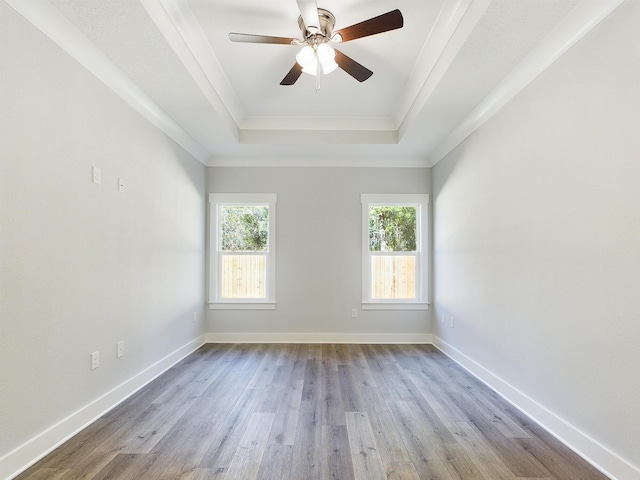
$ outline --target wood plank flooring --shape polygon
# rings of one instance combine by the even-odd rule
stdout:
[[[207,344],[16,478],[20,480],[50,479],[63,480],[91,479],[252,480],[376,480],[463,479],[476,480],[527,479],[594,480],[607,478],[430,345],[242,344]]]

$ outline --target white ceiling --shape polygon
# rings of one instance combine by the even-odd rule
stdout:
[[[320,91],[315,91],[315,78],[304,73],[293,87],[278,84],[292,66],[300,46],[236,43],[229,41],[229,31],[300,38],[296,0],[71,0],[3,0],[206,165],[301,164],[433,165],[505,104],[541,72],[621,4],[623,0],[318,0],[318,6],[331,11],[336,17],[336,30],[398,8],[404,16],[404,28],[342,44],[336,47],[375,73],[361,84],[341,70],[322,77]]]

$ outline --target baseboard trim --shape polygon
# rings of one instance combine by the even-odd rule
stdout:
[[[207,343],[324,343],[365,344],[428,344],[432,343],[432,334],[413,333],[415,334],[364,333],[244,333],[208,333],[205,337]]]
[[[635,479],[640,480],[640,469],[636,467],[599,442],[566,421],[478,363],[435,335],[433,335],[433,344],[441,351],[478,379],[495,391],[515,407],[534,421],[591,464],[613,480],[628,480]]]
[[[159,376],[205,343],[301,343],[432,344],[466,370],[488,386],[586,460],[612,479],[640,479],[640,470],[608,448],[578,429],[437,336],[430,334],[354,334],[322,333],[207,333],[186,344],[81,409],[41,433],[7,454],[0,459],[0,478],[11,479],[19,474]]]
[[[205,336],[201,335],[168,355],[123,383],[39,434],[22,445],[0,458],[0,478],[11,479],[24,471],[59,446],[115,407],[197,349],[205,343]]]

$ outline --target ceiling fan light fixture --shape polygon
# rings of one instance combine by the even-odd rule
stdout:
[[[315,67],[316,62],[315,53],[312,47],[308,46],[304,46],[296,56],[296,60],[299,65],[303,68],[303,71],[312,67]]]
[[[300,13],[298,20],[298,26],[301,32],[301,39],[239,33],[233,32],[229,33],[229,39],[234,42],[293,45],[305,45],[296,57],[296,62],[279,85],[293,86],[303,73],[316,76],[316,89],[319,89],[321,75],[333,72],[339,67],[348,74],[359,82],[363,82],[372,76],[373,72],[341,52],[330,47],[327,43],[342,43],[402,28],[404,21],[400,10],[396,9],[341,29],[334,33],[335,17],[332,13],[325,9],[317,7],[317,0],[297,0]]]
[[[314,48],[308,45],[302,48],[296,57],[296,61],[302,68],[303,73],[306,73],[312,75],[317,75],[318,63],[321,65],[323,74],[327,74],[332,72],[338,68],[338,65],[335,61],[335,50],[325,43],[321,43]]]

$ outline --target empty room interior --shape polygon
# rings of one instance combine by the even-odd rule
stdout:
[[[640,0],[273,0],[0,0],[0,479],[287,479],[472,479],[640,479]]]

